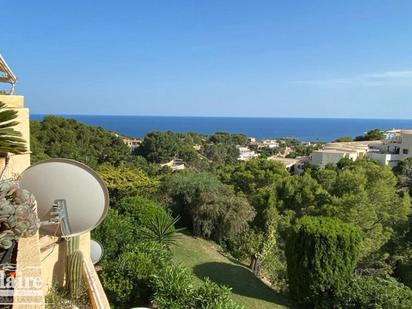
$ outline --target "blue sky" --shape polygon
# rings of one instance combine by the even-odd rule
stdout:
[[[412,1],[228,1],[177,0],[167,1],[40,0],[12,1],[0,0],[3,26],[0,36],[0,50],[20,80],[15,92],[26,95],[26,102],[33,113],[85,114],[229,116],[412,118]]]

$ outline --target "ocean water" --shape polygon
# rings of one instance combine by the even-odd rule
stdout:
[[[89,115],[60,115],[67,118],[72,118],[89,125],[100,126],[108,130],[114,131],[122,135],[133,137],[143,137],[147,132],[155,131],[196,132],[206,134],[211,134],[218,131],[225,131],[233,133],[241,133],[261,139],[266,138],[293,137],[303,141],[331,141],[342,136],[349,136],[354,137],[360,135],[369,130],[376,128],[386,130],[395,128],[412,129],[412,119],[368,119],[330,118],[240,118],[218,117],[172,117],[150,116],[111,116]],[[43,119],[45,115],[33,114],[30,119],[39,120]]]

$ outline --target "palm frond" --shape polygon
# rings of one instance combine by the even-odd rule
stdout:
[[[20,123],[13,120],[17,118],[17,111],[8,109],[6,109],[6,104],[0,101],[0,153],[8,153],[19,154],[23,153],[27,151],[26,146],[25,147],[26,141],[20,136],[22,136],[21,132],[15,130],[14,127]]]
[[[183,228],[175,229],[175,224],[180,220],[179,216],[175,218],[170,217],[167,213],[159,213],[151,218],[146,222],[146,226],[142,229],[142,238],[153,241],[169,246],[175,243],[176,239],[176,233],[184,230]]]

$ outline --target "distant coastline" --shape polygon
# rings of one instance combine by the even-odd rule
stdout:
[[[111,116],[89,115],[56,115],[68,118],[72,118],[89,125],[99,126],[126,136],[135,137],[142,137],[147,133],[153,131],[195,132],[206,134],[211,134],[218,131],[225,131],[233,133],[242,133],[246,135],[260,139],[269,138],[279,138],[292,137],[304,141],[331,141],[339,137],[346,136],[354,137],[360,135],[369,130],[376,128],[387,130],[395,128],[412,128],[412,119],[380,119],[336,118],[267,118],[225,117],[188,117],[166,116]],[[37,120],[42,120],[45,115],[39,114],[32,114],[30,119]]]

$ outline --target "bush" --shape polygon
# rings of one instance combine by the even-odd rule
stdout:
[[[236,303],[230,298],[230,289],[226,287],[222,287],[208,279],[203,283],[203,284],[197,291],[195,308],[206,309],[239,309],[244,308]]]
[[[69,291],[63,288],[58,287],[54,284],[46,296],[46,300],[45,309],[67,309],[78,308],[82,309],[91,307],[90,300],[88,293],[87,288],[84,284],[82,284],[80,290],[76,299],[71,299]],[[2,307],[7,307],[6,305]]]
[[[368,276],[355,276],[352,281],[351,285],[347,287],[346,291],[342,296],[341,306],[344,308],[354,308],[367,309],[371,308],[388,309],[407,309],[412,308],[412,290],[392,278],[383,278]]]
[[[159,217],[166,213],[165,209],[164,209],[159,205],[154,202],[140,196],[134,196],[121,199],[118,207],[120,212],[133,220],[135,224],[142,227],[146,227],[146,225],[152,218]]]
[[[409,260],[405,261],[400,261],[396,269],[396,274],[400,281],[410,288],[412,288],[412,260]]]
[[[166,266],[170,264],[172,260],[171,252],[161,245],[154,242],[141,242],[129,247],[117,258],[106,262],[103,265],[104,270],[101,275],[103,285],[111,302],[118,306],[131,306],[143,304],[147,304],[152,293],[151,282],[152,276],[157,273],[162,273]]]
[[[98,166],[96,170],[105,183],[109,191],[111,203],[112,205],[116,205],[122,198],[136,195],[148,197],[152,196],[157,192],[159,183],[157,179],[149,177],[144,171],[125,164],[121,164],[116,167],[106,163]]]
[[[92,237],[101,242],[104,248],[104,254],[103,259],[108,260],[112,259],[116,257],[124,251],[127,246],[133,244],[136,240],[136,226],[132,220],[128,217],[124,215],[118,213],[118,211],[113,209],[109,209],[108,213],[105,219],[97,228],[92,231]]]
[[[154,292],[152,302],[156,308],[165,309],[178,309],[182,308],[189,309],[242,309],[243,307],[235,303],[230,297],[230,289],[214,283],[207,279],[200,288],[196,289],[192,286],[193,277],[187,269],[176,265],[170,265],[156,275],[152,277],[152,283]]]
[[[344,223],[339,220],[325,217],[313,217],[305,216],[298,221],[291,229],[287,239],[286,246],[287,270],[289,280],[291,296],[302,306],[321,308],[331,308],[336,302],[336,298],[340,296],[343,290],[350,282],[352,273],[357,261],[359,253],[360,231],[352,225]]]
[[[156,308],[174,309],[185,308],[194,308],[195,301],[194,296],[194,289],[192,283],[193,278],[187,269],[174,265],[170,265],[152,277],[151,282],[154,291],[152,301]]]

